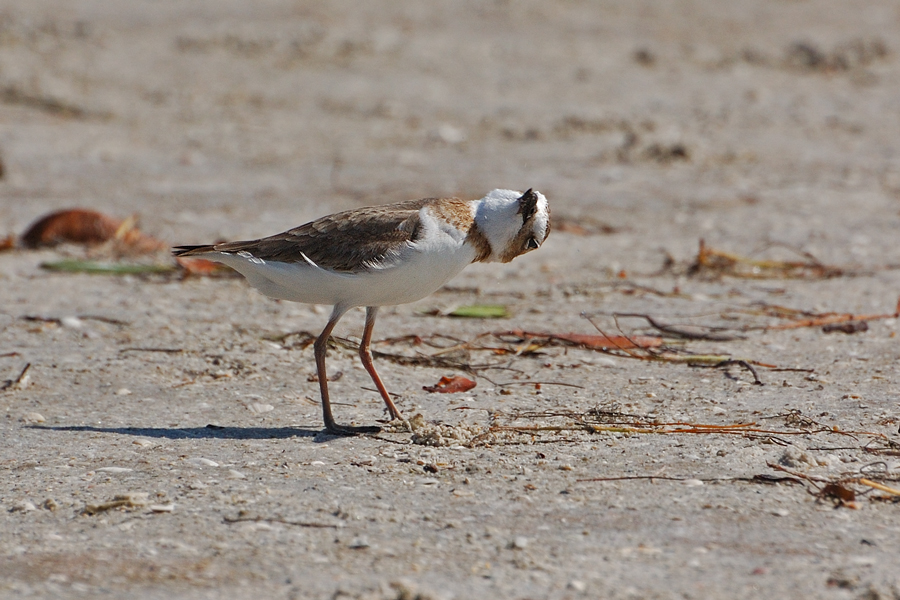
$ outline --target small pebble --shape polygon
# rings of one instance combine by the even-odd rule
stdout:
[[[242,473],[236,470],[232,469],[228,471],[228,474],[229,478],[234,479],[243,479],[247,477]]]
[[[772,511],[772,514],[776,516],[783,517],[788,516],[790,513],[789,509],[781,508],[780,509],[776,509]]]
[[[466,136],[462,129],[446,123],[439,126],[436,131],[433,132],[432,137],[447,144],[458,144],[463,142],[466,140]]]
[[[150,511],[156,513],[173,513],[175,506],[173,502],[169,504],[162,505],[160,504],[152,504],[148,506]]]
[[[218,467],[219,465],[218,463],[209,459],[199,457],[193,458],[188,461],[196,465],[212,467]]]
[[[362,549],[369,548],[370,544],[367,539],[368,538],[362,537],[355,538],[349,543],[348,547],[352,549]]]
[[[60,323],[65,327],[75,329],[80,329],[84,326],[84,322],[79,318],[75,316],[68,316],[60,318]]]
[[[260,403],[255,403],[248,406],[248,409],[255,414],[261,414],[269,412],[275,409],[273,405]]]
[[[9,512],[28,512],[36,510],[36,506],[31,502],[25,501],[20,503],[13,505]]]
[[[116,474],[121,473],[133,472],[133,469],[129,468],[110,466],[112,467],[103,467],[96,469],[96,471]]]
[[[522,536],[516,536],[512,541],[509,546],[510,549],[517,550],[521,550],[525,549],[528,545],[529,541],[526,537]]]
[[[133,442],[134,445],[137,445],[144,448],[151,447],[155,446],[156,444],[150,440],[142,439],[138,439]]]
[[[587,586],[583,581],[577,580],[572,580],[567,583],[567,588],[579,592],[584,592]]]
[[[129,395],[133,392],[127,388],[122,387],[124,388],[119,388],[115,393],[115,395],[122,396]]]
[[[692,487],[703,486],[704,484],[705,483],[701,480],[697,479],[687,479],[682,482],[684,486]]]
[[[33,412],[27,414],[22,417],[22,422],[31,424],[38,423],[44,423],[46,420],[44,416],[37,412]]]

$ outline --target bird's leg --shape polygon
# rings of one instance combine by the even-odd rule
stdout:
[[[373,361],[371,352],[369,348],[373,332],[376,315],[378,310],[378,306],[371,306],[366,309],[366,317],[365,326],[361,342],[359,348],[359,354],[362,364],[369,374],[375,384],[385,403],[392,419],[402,419],[402,416],[392,400],[375,368]]]
[[[314,344],[314,352],[320,389],[325,427],[328,432],[339,435],[353,435],[361,433],[376,433],[381,430],[377,427],[354,427],[338,425],[333,418],[327,384],[327,375],[325,361],[328,340],[334,328],[346,309],[335,306],[328,322]]]

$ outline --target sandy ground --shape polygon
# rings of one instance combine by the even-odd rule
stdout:
[[[424,196],[479,197],[494,187],[537,188],[549,196],[557,228],[542,249],[507,265],[477,265],[429,299],[382,312],[375,338],[442,335],[466,341],[493,330],[597,333],[582,312],[610,334],[618,331],[610,313],[646,313],[669,323],[739,327],[789,322],[761,308],[776,305],[817,312],[893,313],[900,289],[900,58],[900,9],[893,1],[427,2],[0,2],[0,228],[16,233],[50,210],[75,206],[140,217],[142,230],[176,244],[268,235],[336,210]],[[858,482],[854,509],[817,494],[829,482],[864,477],[899,488],[897,322],[886,317],[851,335],[810,328],[744,332],[742,339],[672,341],[681,351],[722,354],[794,371],[757,367],[763,386],[741,367],[705,369],[553,345],[508,356],[479,351],[450,353],[462,365],[495,365],[473,372],[478,387],[464,394],[430,394],[421,388],[465,369],[376,362],[405,415],[422,414],[425,429],[349,439],[322,434],[312,355],[300,332],[321,330],[328,309],[268,301],[238,279],[96,276],[47,272],[39,264],[84,251],[65,249],[0,253],[0,381],[9,380],[0,394],[0,597],[269,598],[900,598],[900,504]],[[838,277],[754,278],[689,273],[701,237],[712,247],[748,256],[798,259],[783,243],[845,270]],[[351,350],[335,347],[328,358],[339,421],[365,424],[384,418],[381,402]],[[429,316],[426,311],[484,302],[505,304],[512,316],[492,321]],[[378,350],[409,356],[438,350],[394,340]],[[337,334],[358,340],[363,314],[347,316]],[[675,429],[754,422],[753,432]],[[656,333],[638,318],[618,321],[625,333]]]

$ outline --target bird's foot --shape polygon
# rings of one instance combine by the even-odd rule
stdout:
[[[381,432],[381,427],[375,426],[351,426],[339,425],[335,423],[326,424],[325,431],[330,434],[341,436],[353,436],[367,434],[376,434]]]

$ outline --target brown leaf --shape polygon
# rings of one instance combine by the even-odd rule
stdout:
[[[619,349],[650,348],[662,346],[662,338],[654,336],[608,336],[600,334],[562,333],[547,333],[529,332],[521,330],[513,330],[507,333],[524,338],[557,340],[590,349]]]
[[[95,245],[115,240],[121,249],[130,254],[147,254],[167,249],[169,245],[134,228],[136,220],[133,216],[123,221],[99,212],[85,209],[69,209],[48,214],[32,224],[20,238],[23,246],[27,248],[36,248],[54,246],[63,243],[69,243],[87,245]]]
[[[443,376],[435,386],[423,386],[423,389],[429,392],[446,393],[455,393],[468,391],[476,387],[476,382],[462,376],[455,376],[451,378]]]
[[[856,495],[854,491],[839,483],[827,483],[822,489],[820,493],[822,497],[832,498],[838,501],[840,505],[854,509],[859,508],[855,501]]]
[[[201,258],[183,257],[177,257],[175,260],[183,270],[186,276],[209,276],[227,273],[232,270],[223,264]]]
[[[80,209],[71,209],[54,212],[43,217],[31,225],[21,237],[21,244],[27,248],[36,248],[56,245],[61,243],[98,244],[113,238],[121,225],[122,221],[95,211]]]

